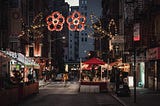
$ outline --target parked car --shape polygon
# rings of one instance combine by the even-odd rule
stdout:
[[[117,90],[116,91],[117,96],[130,96],[130,92],[131,94],[128,84],[121,84]]]
[[[62,81],[63,79],[63,73],[60,73],[59,75],[58,73],[55,79],[55,81]]]

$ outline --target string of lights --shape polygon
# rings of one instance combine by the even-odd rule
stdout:
[[[30,38],[34,39],[38,39],[43,37],[42,29],[40,28],[47,26],[44,22],[43,24],[43,14],[41,11],[39,14],[35,16],[33,20],[31,25],[27,26],[24,21],[21,17],[20,22],[22,25],[22,30],[18,37],[27,37],[27,39]]]
[[[87,36],[92,37],[94,37],[96,39],[101,39],[105,37],[106,36],[108,36],[110,39],[117,35],[117,27],[115,22],[114,19],[111,19],[109,23],[107,28],[109,29],[105,29],[102,27],[102,23],[100,19],[96,16],[92,14],[91,13],[90,18],[92,25],[87,25],[87,26],[90,30],[92,33],[88,33],[90,34]],[[98,34],[93,34],[96,33]]]

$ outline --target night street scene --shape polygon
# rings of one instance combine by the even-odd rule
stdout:
[[[0,106],[160,106],[160,0],[0,0]]]

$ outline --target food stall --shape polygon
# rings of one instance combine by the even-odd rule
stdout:
[[[80,75],[81,74],[80,84],[81,84],[80,88],[80,92],[106,92],[108,91],[108,87],[107,86],[108,82],[107,80],[103,80],[102,77],[103,72],[102,67],[102,65],[105,65],[106,63],[98,58],[92,58],[86,61],[82,62],[81,71]]]

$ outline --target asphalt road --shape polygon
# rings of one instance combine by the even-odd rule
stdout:
[[[39,94],[34,95],[30,97],[29,97],[17,104],[15,105],[18,106],[122,106],[120,103],[109,94],[105,93],[79,93],[78,91],[79,87],[79,83],[77,82],[68,82],[66,87],[65,88],[63,82],[53,82],[44,87],[41,87],[40,90]]]

